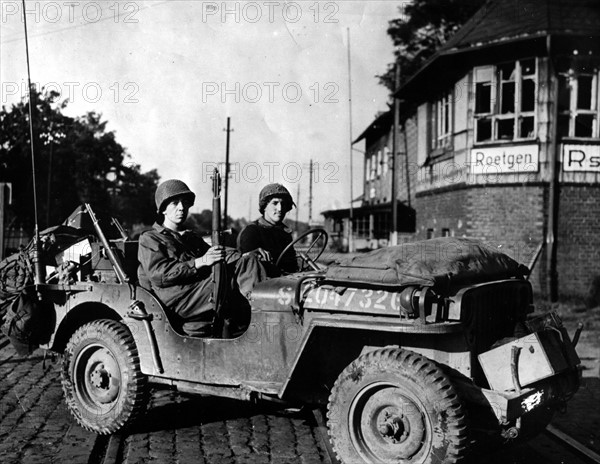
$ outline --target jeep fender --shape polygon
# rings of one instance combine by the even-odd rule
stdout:
[[[471,354],[464,338],[461,323],[419,324],[387,318],[344,317],[310,313],[306,313],[304,323],[308,327],[287,379],[282,386],[278,396],[285,399],[321,404],[326,404],[330,389],[338,376],[348,364],[366,352],[388,346],[407,348],[440,363],[451,367],[469,378],[471,367]]]
[[[127,325],[138,345],[145,335],[146,331],[142,322],[127,317],[127,313],[132,302],[137,300],[142,302],[146,308],[152,308],[157,315],[159,320],[165,320],[164,312],[159,302],[146,290],[140,287],[126,285],[97,283],[81,283],[81,284],[65,287],[59,291],[53,290],[46,292],[47,298],[51,299],[54,305],[55,319],[55,324],[48,342],[41,347],[61,354],[70,337],[78,328],[87,323],[100,319],[110,319],[120,321]],[[143,367],[146,363],[151,370],[152,360],[151,356],[147,356],[139,350]]]

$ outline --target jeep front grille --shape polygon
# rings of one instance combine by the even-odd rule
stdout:
[[[473,357],[473,376],[476,380],[482,373],[477,360],[477,355],[488,350],[498,341],[504,338],[514,336],[517,322],[523,320],[532,303],[532,295],[531,286],[528,281],[513,279],[481,284],[460,290],[454,299],[460,306],[461,321],[465,327],[465,336]]]

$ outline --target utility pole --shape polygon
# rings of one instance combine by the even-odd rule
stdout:
[[[393,107],[393,126],[392,141],[391,190],[392,227],[391,232],[391,245],[398,245],[398,231],[397,202],[397,165],[398,137],[399,115],[399,100],[395,94],[399,87],[400,65],[396,62],[395,69],[395,77]]]
[[[348,73],[348,84],[349,94],[348,98],[349,112],[349,133],[350,177],[350,205],[349,210],[348,233],[348,252],[354,252],[353,229],[353,165],[352,154],[353,156],[352,147],[352,101],[351,78],[351,59],[350,36],[350,31],[348,26],[347,31],[348,47],[347,51]]]
[[[223,226],[223,230],[227,229],[228,203],[228,190],[229,170],[230,162],[229,164],[230,142],[230,131],[231,133],[230,124],[230,117],[227,117],[226,140],[226,158],[225,162],[224,185],[224,205]]]
[[[312,223],[312,205],[313,195],[312,191],[313,177],[313,161],[314,160],[310,159],[309,172],[309,210],[308,219],[309,227]]]

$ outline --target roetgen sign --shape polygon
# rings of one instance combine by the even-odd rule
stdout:
[[[495,174],[525,172],[537,172],[539,169],[539,146],[536,144],[524,145],[493,147],[484,147],[472,148],[470,152],[470,172],[473,174]]]
[[[563,171],[568,172],[600,172],[600,145],[595,145],[565,144],[563,147]]]

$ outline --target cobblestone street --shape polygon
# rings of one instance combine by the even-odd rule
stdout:
[[[183,395],[171,390],[153,390],[147,412],[133,429],[123,437],[119,461],[127,464],[158,463],[296,463],[300,464],[330,462],[319,440],[314,418],[304,411],[290,410],[275,410],[266,405],[255,406],[234,400]],[[77,425],[64,406],[60,382],[59,365],[48,358],[45,362],[39,351],[28,357],[17,356],[12,346],[3,344],[0,353],[0,417],[0,461],[4,464],[95,463],[106,441],[98,440],[96,434],[88,432]]]
[[[29,357],[18,356],[6,339],[0,339],[0,429],[0,461],[4,464],[65,464],[105,464],[118,462],[123,464],[170,463],[230,464],[331,463],[320,437],[315,419],[309,412],[301,410],[280,410],[265,404],[256,405],[228,399],[184,395],[171,390],[153,388],[147,412],[133,428],[119,437],[117,449],[112,450],[112,460],[107,460],[109,439],[86,431],[76,424],[64,405],[60,383],[59,364],[44,358],[39,350]],[[570,402],[567,414],[557,414],[553,424],[585,445],[598,452],[599,413],[596,407],[600,393],[600,383],[596,377],[586,377],[578,395]],[[514,449],[475,458],[475,462],[510,463],[517,464],[552,463],[578,464],[583,461],[544,434],[527,444]]]

